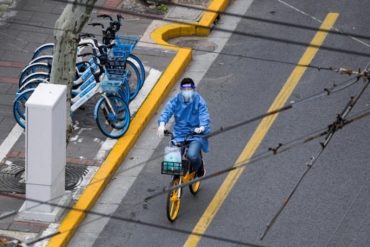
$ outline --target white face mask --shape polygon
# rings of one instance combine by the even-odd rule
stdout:
[[[188,102],[192,100],[193,92],[193,90],[185,90],[181,92],[183,96],[185,101]]]

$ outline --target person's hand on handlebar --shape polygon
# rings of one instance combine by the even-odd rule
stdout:
[[[157,134],[161,139],[164,135],[164,133],[166,129],[165,127],[165,123],[164,122],[160,122],[157,132]]]
[[[196,134],[200,134],[204,132],[205,131],[205,127],[203,126],[201,126],[196,128],[195,127],[194,131]]]

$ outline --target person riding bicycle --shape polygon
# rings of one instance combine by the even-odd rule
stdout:
[[[208,140],[203,137],[204,135],[209,133],[211,129],[210,126],[210,118],[206,101],[203,98],[199,93],[195,91],[195,86],[194,81],[190,78],[184,78],[180,84],[180,88],[181,92],[168,101],[158,120],[159,127],[157,132],[159,137],[163,137],[166,128],[165,126],[173,115],[175,119],[175,123],[173,127],[173,131],[174,141],[178,143],[180,142],[184,142],[185,138],[190,142],[187,154],[187,157],[191,163],[193,170],[197,171],[197,176],[200,177],[205,175],[205,170],[201,155],[201,151],[208,152]],[[188,138],[190,134],[191,138]]]

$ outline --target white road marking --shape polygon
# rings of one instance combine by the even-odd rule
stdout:
[[[101,146],[96,156],[95,155],[95,160],[100,161],[100,162],[103,161],[108,151],[114,146],[117,141],[116,139],[111,139],[107,138],[101,145]]]
[[[139,93],[136,97],[131,103],[130,101],[130,108],[131,114],[132,114],[136,113],[139,108],[142,104],[156,83],[160,77],[162,73],[161,71],[153,69],[150,69],[149,74],[146,79],[144,84]]]
[[[150,48],[159,49],[163,49],[163,47],[162,46],[157,44],[151,39],[150,34],[156,29],[166,24],[168,24],[168,22],[161,20],[153,20],[149,26],[147,28],[145,32],[142,36],[140,40],[137,45],[139,47]]]
[[[22,130],[24,129],[17,124],[16,124],[5,139],[2,143],[0,147],[0,162],[4,161],[3,160],[14,145],[22,134],[24,130]]]

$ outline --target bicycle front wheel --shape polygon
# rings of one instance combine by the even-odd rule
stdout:
[[[124,100],[120,97],[115,95],[108,95],[100,98],[96,104],[94,114],[95,119],[98,126],[102,133],[108,137],[115,139],[119,138],[125,134],[129,126],[130,122],[130,112],[128,107]]]
[[[128,78],[128,83],[130,90],[130,101],[131,101],[136,97],[139,92],[141,83],[141,78],[140,73],[136,66],[135,67],[134,63],[128,60],[126,62],[126,70],[128,71],[127,80]]]
[[[144,66],[142,62],[138,57],[133,54],[130,54],[128,58],[129,61],[133,62],[138,69],[139,69],[141,78],[140,83],[141,81],[140,86],[141,89],[145,81],[146,76],[145,74],[145,70]]]
[[[122,84],[123,84],[120,89],[119,95],[120,93],[120,95],[128,105],[130,101],[130,88],[127,80],[122,80]]]
[[[166,209],[167,213],[167,217],[170,222],[174,222],[177,218],[180,210],[181,198],[181,190],[182,188],[180,187],[169,192],[167,198],[167,204]],[[174,178],[171,183],[170,186],[173,187],[179,185],[180,181],[179,178]]]

